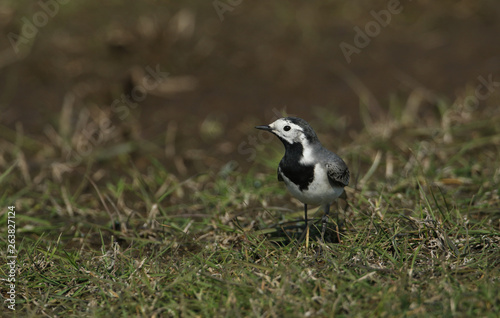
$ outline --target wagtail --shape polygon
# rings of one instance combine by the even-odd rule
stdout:
[[[281,140],[285,147],[285,153],[278,166],[278,180],[284,182],[289,192],[304,204],[305,224],[307,232],[308,226],[307,205],[320,205],[324,207],[324,215],[322,219],[322,238],[323,240],[331,203],[344,193],[344,187],[349,184],[350,174],[346,163],[336,154],[323,147],[311,126],[304,119],[293,117],[285,117],[277,120],[269,125],[257,126],[255,128],[268,131],[274,134]]]

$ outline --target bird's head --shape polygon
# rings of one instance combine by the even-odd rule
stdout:
[[[281,118],[268,125],[260,126],[256,126],[255,128],[268,131],[274,134],[285,144],[292,144],[299,143],[304,145],[313,143],[318,142],[318,138],[316,134],[309,124],[304,120],[300,118],[292,117],[284,117],[286,118]]]

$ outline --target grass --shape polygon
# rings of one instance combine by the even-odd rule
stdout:
[[[0,198],[0,224],[7,224],[7,206],[16,206],[16,245],[18,252],[16,278],[16,315],[21,316],[113,316],[214,317],[343,317],[497,317],[500,312],[500,212],[499,181],[500,113],[494,108],[471,111],[458,105],[446,104],[441,111],[414,121],[405,121],[405,104],[391,105],[392,112],[384,119],[373,122],[362,131],[352,134],[350,144],[331,144],[326,131],[320,131],[320,138],[331,148],[338,149],[351,167],[354,177],[348,192],[348,208],[339,215],[345,224],[340,243],[321,243],[312,235],[308,245],[293,240],[280,243],[271,235],[282,224],[301,219],[301,205],[290,198],[274,175],[280,153],[270,150],[279,143],[266,145],[259,153],[260,159],[248,171],[230,164],[215,170],[181,179],[154,156],[142,154],[147,159],[137,160],[137,150],[115,151],[127,142],[104,134],[89,154],[76,159],[71,154],[84,140],[85,121],[62,132],[56,124],[46,132],[46,139],[23,135],[21,130],[8,132],[6,140],[0,141],[1,187],[5,190]],[[0,258],[6,259],[7,232],[0,236]],[[319,117],[312,120],[314,126],[329,127]],[[8,265],[0,265],[0,277],[7,278]],[[6,282],[2,281],[2,296],[7,297]],[[71,111],[61,112],[71,117]]]
[[[168,5],[102,2],[68,3],[21,46],[20,55],[14,56],[8,36],[3,37],[5,88],[2,92],[3,119],[39,117],[53,112],[54,96],[67,96],[59,114],[50,117],[40,134],[26,133],[30,127],[0,127],[0,295],[9,298],[8,231],[8,206],[16,206],[16,312],[3,307],[0,316],[24,316],[257,317],[498,317],[500,313],[499,279],[500,257],[500,113],[498,109],[498,91],[491,92],[477,109],[441,100],[431,92],[417,89],[406,96],[390,96],[387,116],[380,116],[378,102],[365,84],[339,64],[324,73],[325,61],[344,60],[337,42],[353,40],[355,26],[362,28],[389,2],[360,3],[315,5],[271,4],[263,6],[240,4],[220,21],[211,2],[191,1]],[[285,96],[299,105],[310,104],[312,95],[323,108],[308,109],[301,116],[312,122],[324,144],[344,157],[353,173],[346,208],[334,206],[344,225],[340,243],[320,243],[314,230],[308,243],[293,241],[300,232],[302,208],[276,179],[275,170],[282,153],[278,141],[258,145],[258,160],[245,167],[249,152],[227,151],[255,136],[252,118],[226,128],[225,113],[209,116],[198,130],[210,137],[200,139],[189,109],[176,112],[191,127],[186,131],[169,116],[157,116],[166,133],[153,140],[141,139],[137,113],[148,119],[167,106],[176,109],[188,104],[150,92],[143,106],[132,109],[123,121],[110,108],[111,99],[119,97],[131,65],[157,66],[173,75],[192,74],[204,82],[215,82],[195,94],[205,109],[275,103]],[[397,91],[420,86],[406,74],[425,81],[428,87],[462,84],[461,79],[494,73],[494,59],[486,59],[494,47],[484,46],[495,19],[493,2],[462,1],[459,5],[402,4],[405,8],[362,54],[352,56],[355,73],[376,74],[368,83],[391,80],[390,72],[398,71]],[[40,6],[12,0],[2,11],[4,33],[21,34],[25,19],[40,17]],[[347,114],[336,114],[330,109],[353,102],[348,87],[358,95],[364,128],[351,132]],[[476,49],[458,60],[453,55],[462,51],[448,30],[460,30],[460,42]],[[185,12],[196,14],[195,33],[181,32],[182,17]],[[410,48],[430,61],[427,65],[445,65],[433,72],[419,60],[403,60]],[[217,155],[192,145],[226,148]],[[451,65],[463,65],[464,72],[446,73]],[[463,93],[471,97],[478,95],[474,84]],[[331,85],[333,75],[343,78],[344,85]],[[374,57],[384,69],[367,67]],[[390,47],[397,61],[384,53]],[[71,103],[71,88],[79,97]]]

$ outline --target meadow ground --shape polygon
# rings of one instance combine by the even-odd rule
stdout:
[[[79,161],[67,154],[71,141],[82,140],[81,131],[70,129],[70,135],[61,135],[61,126],[54,128],[51,143],[43,143],[13,131],[11,140],[2,141],[1,163],[9,167],[0,175],[0,183],[4,191],[0,200],[2,229],[12,219],[16,227],[15,313],[21,316],[103,316],[109,313],[122,316],[157,316],[298,317],[302,316],[399,317],[496,317],[500,311],[499,281],[500,269],[500,211],[499,182],[500,112],[496,107],[473,111],[462,105],[443,105],[424,120],[408,120],[411,109],[395,100],[390,115],[383,121],[370,123],[347,145],[338,150],[349,164],[354,175],[348,191],[348,208],[339,208],[342,227],[340,243],[321,243],[313,233],[307,243],[294,241],[292,230],[278,231],[283,225],[302,218],[301,205],[290,198],[276,178],[275,171],[282,150],[273,142],[260,147],[254,167],[246,171],[230,163],[218,170],[181,179],[168,171],[153,156],[146,159],[145,169],[137,168],[129,153],[112,152],[115,148],[105,148]],[[7,230],[3,230],[1,257],[7,259]],[[9,266],[5,263],[1,267],[3,279],[9,276]],[[8,206],[15,206],[15,220],[8,217]],[[2,281],[2,296],[7,297],[6,281]],[[321,128],[324,118],[311,121]],[[320,139],[329,140],[320,129]]]
[[[497,1],[483,0],[401,1],[371,0],[310,2],[222,1],[233,5],[222,13],[214,5],[221,1],[62,1],[5,1],[0,2],[0,271],[1,316],[36,317],[127,316],[146,317],[500,317],[500,100],[498,35],[500,7]],[[309,121],[325,146],[342,156],[352,172],[346,200],[333,205],[339,219],[333,215],[325,244],[319,241],[315,229],[301,242],[302,204],[291,198],[275,175],[283,149],[277,138],[253,129],[284,113],[282,109]],[[322,214],[313,210],[311,214],[317,221]]]

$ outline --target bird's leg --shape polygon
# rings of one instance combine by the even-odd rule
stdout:
[[[326,204],[324,208],[324,214],[322,218],[322,226],[321,239],[323,243],[325,242],[324,237],[324,235],[326,231],[326,226],[328,221],[329,215],[329,211],[330,205],[328,204]]]
[[[304,230],[302,234],[299,239],[300,242],[302,242],[304,238],[308,235],[308,225],[307,208],[307,204],[304,204],[304,213],[305,225]]]
[[[348,207],[349,207],[348,200],[348,198],[346,192],[344,191],[339,198],[343,199],[345,202],[345,206],[343,208],[344,214],[346,215]],[[340,212],[339,210],[339,213],[337,215],[337,221],[338,227],[341,227],[339,218]]]
[[[304,213],[305,227],[305,231],[307,231],[308,225],[307,207],[307,204],[304,204]]]
[[[336,214],[337,223],[336,226],[337,238],[339,243],[341,242],[340,235],[340,230],[342,226],[340,222],[340,209]],[[341,194],[339,198],[343,199],[345,201],[345,205],[343,208],[344,213],[348,212],[347,211],[348,205],[349,207],[347,195],[345,189],[342,194]],[[341,204],[338,204],[338,208],[340,205]]]

